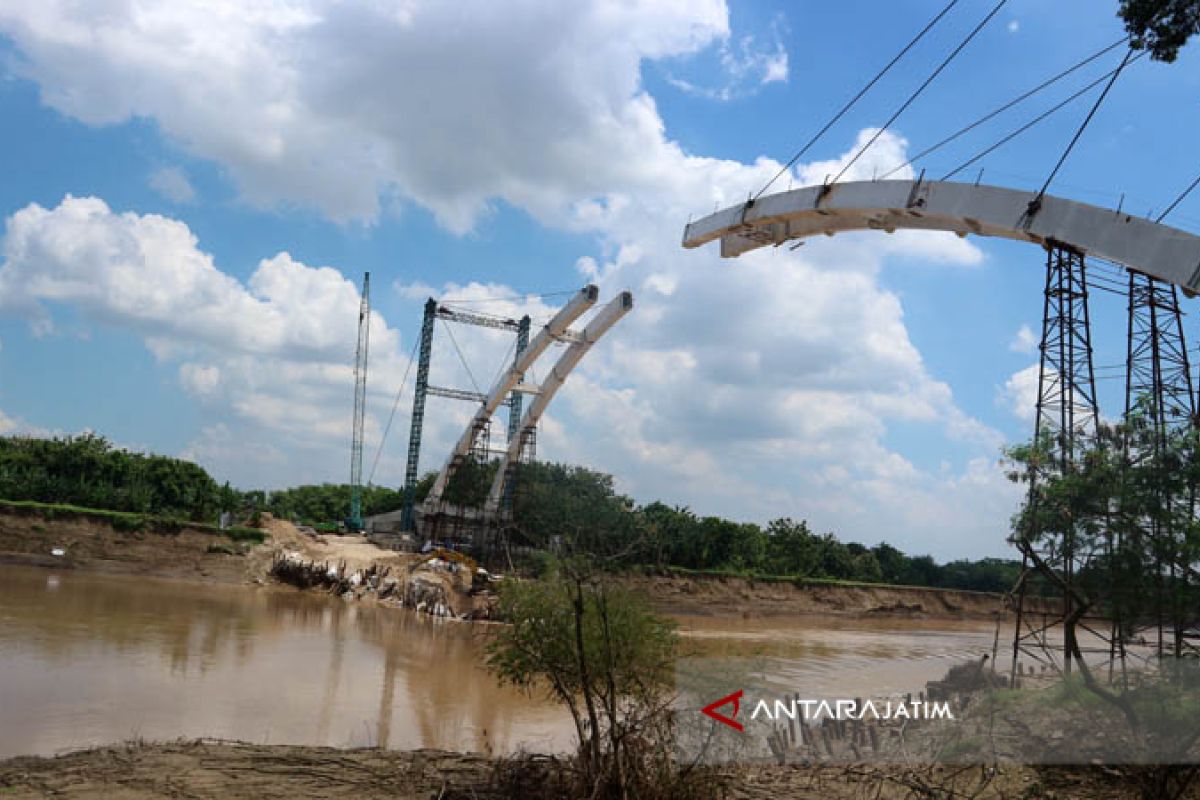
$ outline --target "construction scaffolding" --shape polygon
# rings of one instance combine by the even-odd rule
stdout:
[[[1034,442],[1045,451],[1030,460],[1026,520],[1036,519],[1039,490],[1053,478],[1069,476],[1076,471],[1078,458],[1095,440],[1099,427],[1090,326],[1086,263],[1081,251],[1056,241],[1048,244],[1043,301],[1043,318]],[[1087,652],[1113,655],[1111,621],[1095,616],[1098,602],[1081,603],[1077,583],[1081,575],[1104,564],[1112,545],[1103,537],[1083,535],[1084,520],[1072,520],[1057,531],[1017,530],[1012,539],[1022,555],[1022,573],[1014,590],[1015,618],[1011,680],[1016,685],[1022,655],[1068,676]]]
[[[424,411],[429,387],[428,382],[434,325],[438,306],[436,300],[429,298],[424,307],[418,354],[418,368],[415,382],[406,465],[403,512],[401,530],[408,533],[415,529],[414,509],[416,486],[419,476],[419,462],[423,429]]]
[[[426,399],[431,395],[486,406],[490,397],[482,392],[428,384],[435,323],[440,319],[444,324],[458,323],[511,332],[517,337],[515,346],[518,358],[527,345],[531,321],[527,314],[518,320],[454,308],[429,298],[425,305],[421,332],[405,480],[404,503],[401,530],[411,533],[417,529],[416,494]],[[458,455],[455,468],[467,457],[481,468],[490,460],[491,415],[477,415],[473,419],[468,443],[464,453]],[[459,514],[449,527],[437,523],[438,533],[459,536],[474,525],[474,520],[463,520]],[[509,398],[509,409],[520,409],[520,400]],[[446,480],[440,480],[436,491],[444,490]]]
[[[1196,401],[1177,288],[1133,270],[1129,271],[1128,342],[1125,405],[1126,424],[1143,424],[1150,429],[1149,443],[1126,449],[1129,464],[1151,459],[1160,464],[1168,457],[1169,444],[1179,434],[1196,428]],[[1124,598],[1119,607],[1127,621],[1126,639],[1151,642],[1158,656],[1168,655],[1179,656],[1196,646],[1196,620],[1179,601],[1186,594],[1193,566],[1186,554],[1186,527],[1179,518],[1192,519],[1196,500],[1195,485],[1189,485],[1183,497],[1173,497],[1160,489],[1148,513],[1138,516],[1135,534],[1149,542],[1155,560],[1150,566],[1155,587],[1148,608],[1143,610],[1144,598]]]

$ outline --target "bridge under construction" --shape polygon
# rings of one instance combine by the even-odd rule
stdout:
[[[416,370],[405,474],[403,507],[395,512],[374,516],[369,522],[372,529],[392,525],[403,532],[416,533],[426,540],[468,540],[481,550],[513,520],[513,498],[521,466],[535,458],[538,423],[565,381],[596,343],[634,307],[632,293],[623,291],[594,311],[581,328],[571,328],[596,307],[600,294],[595,284],[580,289],[535,332],[529,315],[516,319],[464,309],[451,302],[430,298],[425,302],[420,335],[416,345]],[[512,362],[502,367],[488,392],[430,383],[434,336],[438,321],[443,324],[461,360],[462,354],[448,325],[465,325],[503,331],[514,335]],[[419,502],[417,497],[426,405],[430,396],[474,405],[475,410],[443,463],[426,495]],[[479,475],[491,464],[496,469],[486,489],[475,502],[454,499],[453,486],[465,470]],[[554,345],[562,347],[540,383],[531,380],[534,368]],[[503,406],[508,412],[503,447],[492,446],[494,419]]]
[[[1198,426],[1196,391],[1183,328],[1180,294],[1190,298],[1200,291],[1200,237],[1153,221],[1048,195],[989,186],[917,180],[856,182],[808,187],[750,200],[686,225],[682,245],[691,249],[719,239],[722,256],[730,257],[815,236],[854,231],[932,230],[1033,242],[1045,251],[1045,277],[1034,441],[1050,442],[1050,458],[1032,468],[1028,477],[1031,504],[1040,486],[1053,476],[1070,476],[1100,429],[1089,305],[1089,262],[1098,262],[1126,272],[1127,321],[1125,414],[1146,413],[1157,434],[1152,441],[1165,446],[1168,430]],[[1168,589],[1200,584],[1195,558],[1184,544],[1187,532],[1147,516],[1142,533],[1162,557],[1154,568],[1162,577],[1148,614],[1122,620],[1120,597],[1082,599],[1078,578],[1115,569],[1116,535],[1108,534],[1093,546],[1074,526],[1046,538],[1017,531],[1011,539],[1024,560],[1021,578],[1012,595],[1016,623],[1012,663],[1014,682],[1022,656],[1069,674],[1073,668],[1088,669],[1084,658],[1107,661],[1110,674],[1125,661],[1129,642],[1146,642],[1157,655],[1200,652],[1200,609],[1171,602]],[[1029,586],[1037,576],[1053,588],[1054,601],[1030,597]],[[1112,577],[1103,583],[1115,590],[1121,582]]]

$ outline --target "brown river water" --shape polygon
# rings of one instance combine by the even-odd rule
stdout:
[[[523,749],[546,752],[567,749],[571,733],[567,716],[551,702],[500,686],[481,664],[488,626],[434,619],[281,588],[198,584],[0,565],[0,756],[51,754],[138,737],[149,740],[212,737],[260,743],[453,749],[500,753]],[[892,619],[864,621],[811,616],[763,619],[681,618],[686,647],[694,654],[717,657],[757,656],[769,660],[772,676],[819,696],[879,696],[918,690],[953,664],[991,651],[996,627],[991,623]]]

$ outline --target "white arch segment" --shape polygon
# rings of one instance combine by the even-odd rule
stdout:
[[[518,434],[508,444],[507,450],[501,459],[484,508],[486,514],[494,514],[498,511],[510,465],[516,463],[529,431],[533,430],[547,407],[570,373],[598,340],[633,308],[633,298],[630,292],[624,291],[598,311],[582,332],[578,340],[571,344],[560,357],[543,382],[521,421]]]
[[[1088,255],[1111,261],[1194,292],[1200,290],[1200,236],[1117,211],[1046,195],[1035,210],[1030,204],[1037,198],[1034,193],[992,186],[933,181],[870,181],[807,187],[768,196],[724,209],[687,225],[682,245],[690,249],[720,238],[722,257],[734,257],[751,250],[820,234],[832,235],[843,231],[913,229],[951,231],[961,236],[972,234],[1034,242],[1043,245],[1052,240],[1075,248]]]
[[[509,394],[524,378],[525,372],[552,343],[567,334],[569,326],[596,303],[598,296],[598,289],[595,285],[589,284],[576,293],[568,303],[563,306],[539,332],[515,360],[513,365],[499,377],[461,436],[441,470],[425,501],[428,506],[440,502],[450,479],[461,460],[470,451],[477,428],[490,419]]]

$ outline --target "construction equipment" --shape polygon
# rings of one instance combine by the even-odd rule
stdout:
[[[351,452],[350,501],[349,515],[345,521],[346,529],[357,532],[363,530],[362,503],[362,454],[364,430],[370,318],[369,279],[369,272],[364,273],[360,305],[354,377],[355,381]]]

